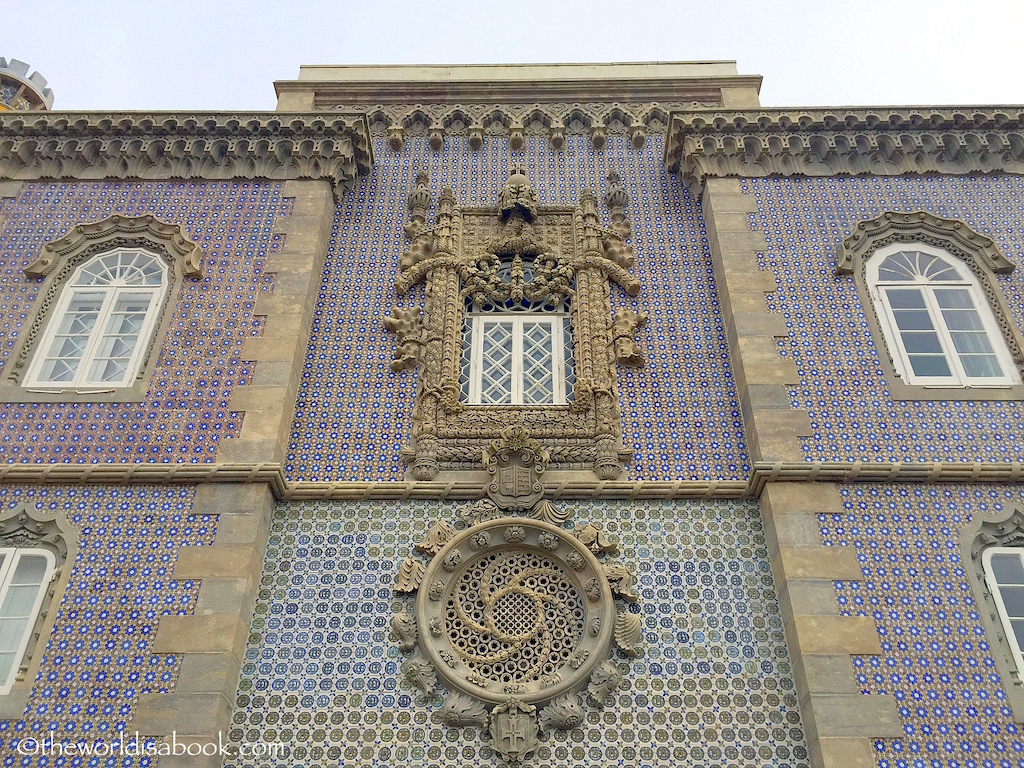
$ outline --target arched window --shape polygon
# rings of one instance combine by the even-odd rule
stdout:
[[[0,548],[0,695],[9,693],[14,683],[23,658],[29,645],[46,592],[47,586],[54,574],[56,565],[53,553],[43,548]]]
[[[992,546],[985,549],[982,554],[982,563],[986,582],[995,602],[999,618],[1018,670],[1018,678],[1024,671],[1024,603],[1024,548]]]
[[[155,328],[161,305],[168,288],[168,268],[166,262],[155,254],[140,248],[119,248],[95,256],[76,268],[61,292],[53,313],[49,319],[27,374],[25,384],[31,387],[65,386],[74,387],[125,387],[133,384]]]
[[[1012,385],[1021,383],[1013,360],[978,278],[964,262],[942,249],[923,243],[899,243],[879,248],[868,261],[866,275],[869,291],[898,375],[910,384],[955,387]]]

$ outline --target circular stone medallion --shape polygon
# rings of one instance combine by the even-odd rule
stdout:
[[[441,676],[454,688],[484,701],[499,702],[514,696],[525,702],[541,702],[583,686],[596,665],[607,658],[615,619],[614,597],[598,560],[571,533],[544,522],[523,518],[503,518],[479,523],[458,534],[430,561],[415,603],[419,642]]]

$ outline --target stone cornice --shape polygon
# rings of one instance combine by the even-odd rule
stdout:
[[[217,463],[207,464],[55,464],[12,463],[0,465],[0,484],[27,485],[105,484],[110,485],[145,484],[268,484],[276,498],[291,501],[314,500],[336,500],[340,501],[429,499],[440,500],[459,500],[484,498],[489,480],[475,478],[457,481],[326,481],[288,480],[280,463]],[[757,498],[767,484],[779,482],[866,483],[898,483],[1015,484],[1024,482],[1024,462],[756,462],[748,480],[707,479],[703,480],[545,480],[545,499],[591,499],[595,500]]]
[[[0,112],[0,179],[32,180],[37,179],[329,179],[338,197],[351,187],[357,176],[369,173],[373,160],[367,122],[362,114],[274,113],[97,112]]]
[[[691,190],[700,190],[706,177],[735,177],[871,175],[885,176],[911,174],[1024,173],[1024,106],[998,106],[990,107],[898,107],[729,111],[717,110],[673,112],[664,154],[666,168],[681,175]]]

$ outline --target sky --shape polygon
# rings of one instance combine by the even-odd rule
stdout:
[[[4,12],[0,56],[20,59],[45,76],[55,95],[54,110],[273,110],[276,100],[272,81],[296,79],[300,64],[432,64],[736,60],[741,74],[762,74],[761,104],[768,107],[860,105],[1024,104],[1024,63],[1021,56],[1024,3],[1019,0],[943,0],[767,1],[715,0],[591,0],[587,2],[548,0],[335,1],[189,0],[155,3],[148,0],[93,0],[10,2]]]

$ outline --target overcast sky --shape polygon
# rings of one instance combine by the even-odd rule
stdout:
[[[765,106],[921,104],[1024,104],[1024,65],[1022,54],[1023,0],[922,1],[898,0],[777,0],[761,2],[734,0],[593,0],[589,2],[453,0],[429,2],[367,0],[303,1],[134,0],[10,1],[4,11],[0,56],[24,60],[46,77],[55,94],[54,109],[168,109],[265,110],[275,108],[274,80],[297,78],[299,64],[419,64],[737,60],[740,72],[764,76],[761,99]]]

